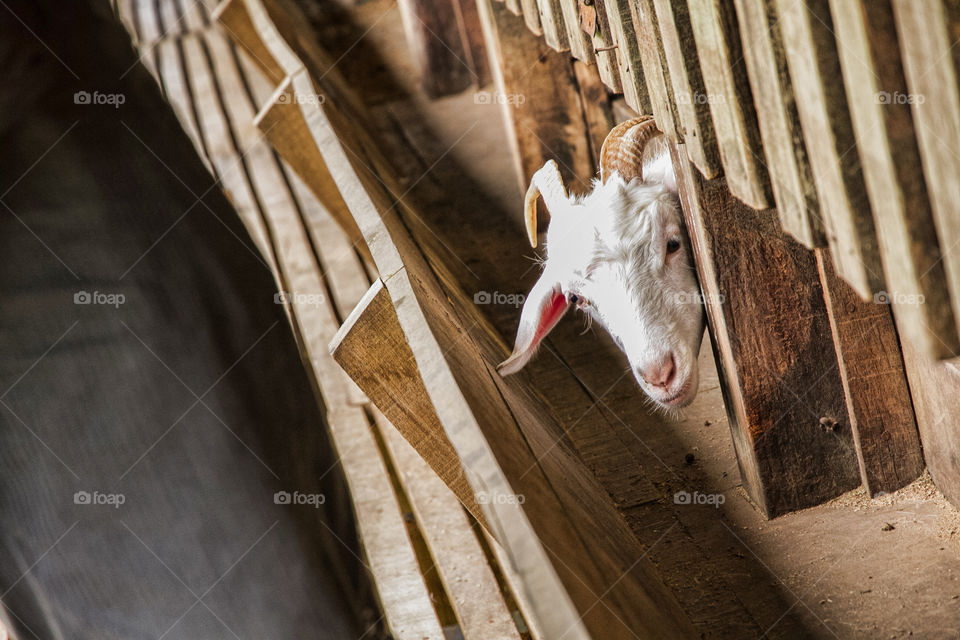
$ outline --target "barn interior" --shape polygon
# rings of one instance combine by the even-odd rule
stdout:
[[[959,59],[951,44],[960,15],[934,3],[737,1],[726,2],[467,0],[106,0],[89,4],[93,18],[50,22],[46,12],[5,4],[11,43],[2,60],[26,72],[9,74],[3,135],[5,224],[34,245],[19,259],[75,264],[43,227],[43,190],[87,179],[84,166],[101,152],[142,157],[135,170],[180,183],[206,210],[231,218],[201,232],[237,243],[210,256],[244,253],[248,261],[234,278],[268,278],[280,297],[268,301],[288,338],[286,366],[302,367],[318,414],[311,438],[292,430],[289,446],[328,447],[342,483],[325,489],[331,520],[299,522],[351,560],[337,571],[364,624],[356,638],[950,638],[960,633],[960,463],[955,462],[958,374],[952,237],[958,218],[947,202],[960,146]],[[579,314],[566,314],[522,373],[502,379],[495,370],[512,346],[524,297],[539,276],[543,248],[531,249],[524,230],[523,195],[532,172],[553,158],[573,194],[589,192],[604,139],[612,126],[651,113],[670,147],[708,324],[699,355],[699,394],[681,411],[663,412],[644,396],[614,340]],[[25,621],[59,616],[28,611],[22,583],[56,603],[69,584],[41,578],[52,535],[3,580],[4,622],[12,638],[57,637]],[[81,628],[62,615],[63,637],[122,637],[110,607],[101,602]],[[264,302],[239,286],[217,318],[223,328]],[[122,179],[97,181],[101,199],[141,207]],[[274,393],[287,375],[264,360],[247,385]],[[73,121],[117,131],[109,146],[90,135],[71,143]],[[205,637],[253,637],[255,627],[229,618]],[[171,620],[134,620],[143,637],[180,634]],[[19,358],[5,375],[12,390],[42,350]],[[94,286],[119,291],[126,272],[119,268]],[[264,447],[265,465],[282,467],[289,452]],[[937,34],[916,45],[910,28],[922,23]],[[159,222],[145,234],[161,247],[169,230]],[[52,345],[69,321],[39,329]],[[5,402],[9,430],[28,428]],[[850,70],[853,63],[871,66],[867,82]],[[97,103],[97,95],[124,95],[122,104]],[[338,598],[321,589],[317,599],[336,609]],[[821,166],[838,167],[839,182],[823,176]],[[114,330],[116,315],[92,320]],[[95,517],[121,521],[123,510]]]

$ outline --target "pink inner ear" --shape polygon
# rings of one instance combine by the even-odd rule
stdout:
[[[549,301],[544,307],[540,315],[539,323],[532,342],[533,345],[537,345],[551,330],[564,314],[568,306],[565,296],[561,293],[555,291]]]

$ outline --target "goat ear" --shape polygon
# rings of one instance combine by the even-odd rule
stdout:
[[[545,272],[531,290],[524,303],[514,348],[510,357],[497,367],[502,376],[515,373],[522,369],[535,353],[540,343],[559,321],[567,310],[569,305],[558,281],[550,274]]]

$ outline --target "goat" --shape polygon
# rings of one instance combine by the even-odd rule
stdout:
[[[643,151],[649,141],[660,134],[652,118],[645,116],[620,124],[609,133],[602,146],[600,180],[594,180],[592,192],[580,197],[569,197],[555,161],[550,160],[533,175],[524,203],[527,234],[534,249],[537,245],[536,200],[542,195],[551,217],[546,236],[546,256],[542,274],[524,301],[513,354],[497,367],[502,375],[514,374],[526,365],[542,341],[571,306],[587,314],[589,319],[605,327],[626,356],[639,386],[663,410],[675,409],[688,405],[698,392],[698,357],[705,323],[703,308],[677,193],[677,185],[669,153],[663,153],[643,164]]]

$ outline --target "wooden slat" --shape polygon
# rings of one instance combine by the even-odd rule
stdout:
[[[696,260],[725,400],[743,483],[748,495],[768,517],[814,505],[856,487],[860,480],[837,362],[830,337],[829,321],[813,255],[781,232],[776,218],[765,211],[755,211],[730,195],[723,180],[704,181],[685,158],[683,149],[672,149],[684,213]],[[840,423],[836,431],[825,431],[819,421],[823,418]]]
[[[540,24],[546,44],[557,52],[570,51],[569,41],[567,34],[562,11],[559,0],[536,0],[540,18]]]
[[[251,57],[267,77],[269,81],[276,85],[283,81],[287,74],[281,61],[276,59],[255,25],[244,0],[225,0],[217,7],[211,19],[219,22],[231,38],[235,42]],[[294,60],[292,64],[299,64],[299,60]],[[287,63],[291,64],[288,58]]]
[[[482,549],[458,500],[433,472],[416,451],[383,416],[376,412],[376,423],[405,489],[443,584],[454,609],[464,640],[520,640],[520,636]]]
[[[603,4],[604,0],[579,0],[581,16],[586,11],[591,16],[595,25],[593,32],[589,33],[596,58],[596,64],[600,77],[605,85],[614,93],[620,93],[622,89],[620,81],[620,69],[615,48],[616,44],[612,35],[607,13]]]
[[[834,343],[863,484],[870,496],[899,489],[918,478],[925,468],[904,366],[894,322],[888,305],[862,301],[850,287],[836,275],[828,251],[817,250],[817,261],[829,314]]]
[[[673,86],[669,76],[669,69],[665,56],[656,12],[652,0],[627,0],[638,41],[642,69],[650,97],[652,112],[659,129],[670,138],[680,143],[684,139],[679,128],[679,119],[673,94]]]
[[[543,35],[543,30],[541,24],[541,18],[537,0],[520,0],[521,8],[524,21],[530,31],[537,35]],[[474,7],[476,3],[472,3]]]
[[[516,16],[520,16],[522,12],[522,6],[520,0],[504,0],[504,3],[508,10]]]
[[[694,0],[687,3],[705,88],[717,138],[719,152],[730,191],[754,209],[770,208],[772,201],[769,180],[765,164],[754,102],[747,75],[737,24],[733,0],[713,0],[709,2]]]
[[[844,73],[847,96],[863,162],[863,170],[876,224],[889,289],[884,293],[891,303],[903,307],[899,314],[905,321],[899,326],[902,337],[935,357],[944,358],[960,355],[960,341],[948,294],[949,288],[936,234],[932,209],[926,187],[919,149],[917,145],[891,3],[850,3],[833,0],[831,8]]]
[[[604,140],[615,124],[606,89],[600,79],[595,66],[587,65],[579,61],[574,61],[573,66],[581,99],[594,166],[599,166],[600,151]]]
[[[955,45],[960,23],[960,7],[954,2],[939,3],[929,0],[907,1],[895,0],[893,4],[910,101],[923,168],[939,241],[940,254],[936,255],[928,231],[912,228],[910,248],[918,267],[927,258],[931,267],[919,271],[920,290],[933,296],[931,303],[939,305],[941,299],[934,288],[942,286],[939,263],[943,265],[955,320],[960,318],[960,218],[957,214],[957,207],[960,202],[960,155],[956,143],[960,138],[960,86],[957,75],[960,65],[960,52]],[[934,345],[932,352],[942,357],[956,346],[956,340],[946,340],[947,349]],[[931,332],[936,332],[944,318],[931,318]]]
[[[274,148],[290,165],[310,188],[313,193],[360,251],[370,260],[370,254],[361,233],[333,181],[328,170],[315,146],[311,142],[310,133],[301,111],[294,102],[298,100],[322,100],[320,95],[295,96],[290,89],[290,83],[288,78],[277,89],[269,101],[256,116],[253,121]]]
[[[557,161],[571,190],[578,192],[589,191],[589,180],[596,170],[590,161],[588,130],[584,121],[582,102],[569,56],[555,54],[504,10],[502,6],[487,0],[479,0],[478,4],[491,57],[496,93],[514,102],[502,106],[517,165],[518,181],[522,191],[526,190],[530,176],[551,158]],[[538,65],[532,72],[530,64]]]
[[[638,113],[651,113],[652,109],[650,97],[644,79],[639,44],[637,39],[638,30],[635,30],[628,0],[603,0],[613,42],[617,47],[615,51],[624,98],[628,106]]]
[[[789,68],[797,100],[798,111],[823,214],[827,236],[838,273],[851,284],[862,298],[868,299],[884,285],[876,234],[843,85],[843,79],[827,0],[796,2],[792,0],[775,0]]]
[[[717,141],[710,112],[709,95],[705,88],[686,2],[673,2],[669,0],[653,0],[655,8],[678,117],[678,130],[682,132],[682,140],[691,160],[708,180],[721,174],[721,164]]]
[[[558,0],[560,7],[571,53],[576,59],[593,64],[595,58],[591,40],[581,29],[578,0]],[[536,58],[527,58],[531,61]]]
[[[809,248],[826,246],[826,238],[817,193],[797,112],[796,101],[784,53],[781,33],[770,0],[734,0],[737,13],[744,58],[751,86],[766,164],[777,209],[783,229]]]
[[[416,367],[416,362],[400,326],[393,305],[381,280],[377,280],[346,319],[329,345],[331,355],[397,429],[418,451],[430,467],[447,485],[479,522],[486,522],[463,470],[460,461],[437,416]]]
[[[399,0],[398,4],[410,57],[420,74],[420,83],[427,95],[434,98],[459,93],[472,83],[472,72],[464,61],[467,56],[458,26],[455,0]]]

